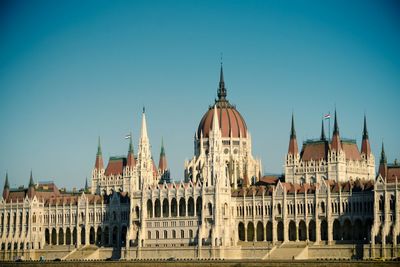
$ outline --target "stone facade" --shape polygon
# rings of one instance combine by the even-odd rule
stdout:
[[[284,164],[284,174],[275,176],[261,176],[261,161],[252,156],[251,136],[241,115],[226,98],[226,90],[221,66],[221,74],[218,98],[203,117],[194,138],[194,158],[185,163],[185,176],[183,181],[171,182],[163,144],[161,150],[159,167],[155,165],[151,152],[147,129],[146,115],[143,109],[141,131],[137,155],[134,154],[131,135],[127,157],[111,157],[104,168],[100,139],[90,185],[78,192],[62,190],[52,183],[34,183],[32,173],[28,188],[10,189],[7,174],[0,206],[0,231],[1,259],[10,259],[17,255],[37,259],[39,251],[46,251],[55,257],[71,260],[75,257],[98,258],[105,255],[118,258],[164,258],[173,257],[206,258],[272,258],[282,254],[299,258],[316,257],[318,250],[325,251],[327,245],[344,257],[353,257],[355,253],[353,247],[361,247],[361,258],[385,257],[389,258],[399,256],[400,230],[400,188],[397,179],[400,174],[400,166],[396,163],[388,164],[382,147],[378,176],[375,172],[375,159],[370,149],[365,118],[361,152],[354,141],[340,138],[336,113],[332,138],[326,138],[323,126],[320,139],[305,141],[300,152],[298,148],[293,116],[288,152]]]

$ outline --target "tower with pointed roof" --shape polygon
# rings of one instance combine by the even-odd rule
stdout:
[[[35,184],[33,178],[32,169],[30,173],[30,178],[28,187],[28,191],[27,192],[28,198],[32,199],[35,195]]]
[[[212,106],[209,106],[208,110],[204,115],[201,120],[194,138],[194,157],[189,161],[185,161],[185,180],[194,182],[203,181],[210,176],[207,170],[207,158],[212,158],[211,152],[221,158],[221,162],[225,162],[224,167],[227,171],[227,176],[229,180],[229,184],[234,188],[243,185],[249,186],[260,179],[261,173],[261,161],[253,157],[251,136],[249,132],[245,121],[240,113],[235,106],[230,103],[227,97],[227,90],[224,78],[224,70],[221,62],[219,77],[219,82],[217,92],[217,98]],[[218,149],[219,153],[215,153]]]
[[[388,168],[387,163],[387,159],[384,148],[384,144],[382,141],[381,153],[380,157],[380,161],[378,173],[384,178],[387,178],[387,170]]]
[[[96,157],[94,167],[92,171],[91,193],[95,193],[100,194],[99,184],[104,175],[105,169],[104,171],[104,166],[101,147],[100,136],[98,138],[98,143]]]
[[[160,178],[160,183],[164,183],[165,182],[169,183],[170,181],[170,172],[168,168],[166,155],[164,146],[164,142],[162,138],[161,143],[161,147],[159,160],[158,169],[158,174]]]
[[[7,200],[10,192],[10,189],[8,177],[8,171],[6,174],[4,186],[3,191],[3,199],[6,200]]]
[[[147,126],[145,110],[143,107],[141,129],[141,133],[139,143],[138,156],[137,163],[138,176],[140,180],[139,183],[139,188],[145,185],[153,185],[159,183],[154,176],[154,166],[150,148],[150,144],[147,131]]]

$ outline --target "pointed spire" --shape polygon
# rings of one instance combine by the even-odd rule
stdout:
[[[141,132],[141,139],[148,139],[147,130],[147,125],[146,121],[145,108],[143,107],[142,119]]]
[[[222,100],[224,101],[226,99],[227,93],[225,86],[224,79],[223,70],[223,66],[221,61],[220,74],[220,78],[218,92],[218,100]]]
[[[295,129],[294,122],[294,115],[292,112],[291,126],[290,139],[289,143],[288,154],[297,155],[298,153],[298,146],[297,142]]]
[[[371,154],[371,150],[369,140],[367,128],[366,116],[364,114],[364,124],[362,140],[361,151],[361,153],[363,153],[367,156],[369,156]]]
[[[84,191],[85,189],[85,192],[88,192],[89,187],[88,184],[88,180],[86,176]]]
[[[386,155],[384,149],[384,143],[382,142],[381,156],[380,161],[378,173],[384,178],[388,177],[387,176],[387,160]]]
[[[383,163],[386,164],[387,162],[387,160],[384,148],[384,144],[382,141],[381,155],[380,159],[380,163],[383,164]]]
[[[100,135],[98,138],[98,147],[96,156],[95,165],[95,169],[99,170],[104,168],[103,160],[102,157],[102,153],[100,141]]]
[[[217,106],[215,104],[214,107],[213,120],[213,124],[212,129],[214,133],[217,129],[218,131],[220,127],[219,126],[218,114],[217,110]]]
[[[29,187],[34,187],[35,183],[34,185],[32,170],[31,169],[30,176]]]
[[[337,121],[337,115],[336,110],[335,108],[334,120],[334,124],[333,135],[338,134],[339,134],[339,129]]]
[[[9,195],[10,189],[8,177],[8,172],[6,172],[5,185],[4,183],[3,194],[3,199],[6,200],[7,200],[7,199]]]
[[[320,140],[322,141],[326,141],[326,139],[324,127],[324,120],[322,119],[321,133]]]
[[[161,148],[160,152],[159,165],[158,167],[162,174],[166,169],[167,171],[167,161],[165,151],[163,140],[163,138],[162,137],[161,144]]]
[[[296,133],[294,123],[294,114],[292,113],[291,125],[291,129],[290,138],[296,138]]]
[[[97,156],[101,156],[102,154],[101,146],[100,139],[100,135],[98,138],[98,145]]]
[[[132,134],[131,132],[129,136],[130,140],[128,152],[127,161],[127,166],[132,167],[136,165],[136,161],[134,157],[134,152],[132,138]]]
[[[30,175],[30,179],[27,193],[28,197],[29,198],[33,198],[35,194],[35,184],[34,184],[32,171],[31,169]]]
[[[364,122],[363,135],[363,139],[368,139],[368,132],[367,127],[366,116],[364,113]]]
[[[341,142],[339,133],[339,129],[337,121],[337,117],[336,108],[335,110],[334,127],[332,139],[331,144],[331,149],[336,151],[337,153],[340,149],[341,151]]]
[[[6,176],[5,180],[4,189],[9,189],[10,188],[9,183],[8,176],[8,172],[6,172]]]

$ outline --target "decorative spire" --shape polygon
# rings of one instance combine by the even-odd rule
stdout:
[[[381,154],[380,163],[382,164],[386,164],[387,162],[387,160],[384,148],[384,143],[382,142]]]
[[[324,120],[322,119],[321,134],[320,140],[322,141],[326,141],[326,139],[324,127]]]
[[[29,187],[34,187],[35,183],[34,185],[32,170],[31,169],[30,176]]]
[[[85,189],[85,192],[88,192],[89,187],[88,186],[88,180],[86,176],[84,191]]]
[[[362,140],[361,151],[361,153],[363,153],[367,156],[369,156],[371,154],[371,150],[368,135],[366,119],[366,117],[364,114],[364,124]]]
[[[214,132],[218,130],[219,130],[219,123],[218,116],[217,107],[218,106],[214,105],[213,123],[212,129],[213,131]]]
[[[165,151],[163,140],[163,138],[162,137],[161,144],[160,156],[159,163],[159,167],[158,167],[161,172],[163,173],[167,168],[167,163]]]
[[[218,100],[220,101],[224,101],[226,100],[227,92],[225,86],[224,80],[223,69],[222,63],[221,61],[220,74],[220,78],[218,92]]]
[[[98,138],[98,145],[97,156],[101,156],[102,154],[101,146],[100,141],[100,135]]]
[[[291,131],[290,138],[296,138],[296,133],[294,123],[294,115],[292,112],[291,127]]]
[[[147,130],[147,125],[146,121],[145,108],[143,107],[142,119],[141,132],[141,139],[148,139]]]
[[[294,122],[294,115],[292,112],[291,128],[290,139],[289,143],[288,154],[297,155],[298,153],[298,146],[297,142],[295,129]]]
[[[3,192],[3,199],[6,200],[7,200],[8,196],[9,196],[10,188],[8,178],[8,172],[6,172],[6,176],[5,181]]]
[[[100,135],[98,138],[98,147],[96,156],[95,165],[95,169],[99,170],[104,168],[103,160],[102,157],[102,153],[100,141]]]
[[[367,127],[366,116],[364,113],[364,122],[363,135],[363,139],[368,139],[368,132]]]
[[[27,193],[28,197],[29,198],[33,198],[35,194],[35,184],[34,184],[32,171],[31,169],[30,175],[30,179]]]
[[[132,167],[136,165],[136,162],[134,156],[134,152],[132,138],[132,134],[131,132],[129,136],[130,140],[128,152],[127,161],[127,166]]]
[[[334,124],[333,135],[338,134],[339,134],[339,126],[338,128],[337,117],[336,110],[335,108],[334,120]]]
[[[378,173],[384,178],[388,177],[387,176],[387,160],[384,149],[384,143],[382,142],[381,156],[380,161]]]
[[[337,153],[340,149],[341,151],[341,142],[339,133],[339,129],[337,121],[337,119],[336,108],[335,110],[334,127],[332,139],[331,144],[331,149],[336,151]]]
[[[9,183],[8,176],[8,172],[6,172],[5,184],[4,185],[4,190],[7,189],[9,189],[10,188]]]

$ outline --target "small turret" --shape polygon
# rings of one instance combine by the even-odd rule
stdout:
[[[331,144],[331,149],[336,151],[337,153],[340,149],[341,151],[341,142],[339,133],[339,129],[337,121],[337,117],[336,110],[335,111],[334,126],[332,139]]]
[[[103,159],[102,158],[102,153],[100,141],[100,136],[98,139],[98,148],[96,156],[95,167],[95,169],[99,170],[104,169]]]
[[[291,128],[290,139],[289,143],[288,154],[297,155],[298,153],[298,146],[297,141],[295,128],[294,123],[294,116],[292,113]]]
[[[364,114],[364,124],[362,140],[361,153],[365,154],[366,158],[367,156],[368,158],[371,153],[371,150],[369,140],[367,128],[366,117]]]
[[[6,173],[5,184],[4,183],[3,194],[3,199],[6,200],[7,200],[10,192],[10,189],[8,177],[8,173]]]
[[[89,192],[89,189],[87,177],[86,176],[84,191],[85,193]]]
[[[28,193],[28,198],[30,198],[30,199],[34,197],[35,193],[35,183],[34,185],[32,170],[31,170],[29,183],[28,190],[27,195]]]
[[[383,178],[386,178],[387,176],[387,160],[386,155],[384,149],[384,145],[382,141],[381,158],[380,156],[379,173]]]

